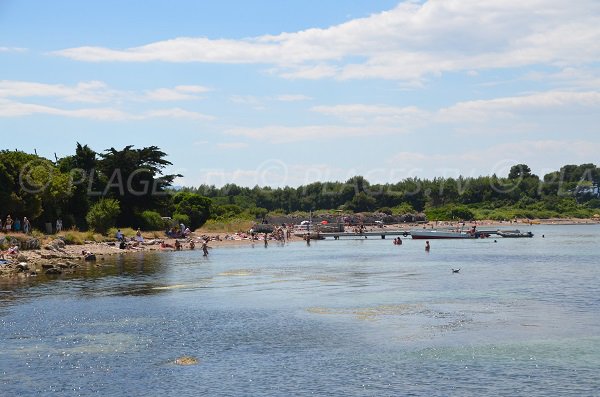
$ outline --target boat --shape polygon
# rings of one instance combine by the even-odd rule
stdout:
[[[498,231],[497,234],[502,237],[505,238],[529,238],[533,237],[533,233],[531,231],[527,232],[520,232],[519,230],[516,230],[512,231]]]
[[[469,232],[446,230],[440,230],[432,229],[430,230],[414,230],[410,232],[413,239],[468,239],[479,238],[478,233],[473,233]]]

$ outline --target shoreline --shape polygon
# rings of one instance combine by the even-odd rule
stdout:
[[[196,251],[202,252],[201,244],[204,239],[208,238],[208,248],[219,248],[234,247],[262,243],[262,238],[252,241],[248,233],[207,232],[200,229],[187,238],[178,239],[170,238],[151,238],[155,233],[144,233],[144,241],[125,249],[120,249],[116,241],[102,242],[95,242],[87,241],[83,244],[75,245],[66,245],[61,239],[61,235],[47,236],[48,240],[53,239],[37,249],[19,251],[17,255],[12,256],[4,254],[5,261],[0,266],[0,279],[34,277],[40,274],[53,275],[72,274],[85,265],[98,265],[107,258],[118,255],[128,255],[143,252],[168,252],[177,251],[173,248],[161,248],[162,241],[174,248],[176,239],[181,243],[181,251],[191,251],[190,242],[194,241]],[[600,219],[580,219],[566,218],[562,219],[528,220],[507,222],[489,221],[473,221],[463,223],[467,225],[477,225],[477,227],[527,227],[541,225],[557,226],[578,225],[600,225]],[[439,228],[460,226],[462,222],[450,222],[435,221],[419,224],[402,224],[386,225],[382,227],[372,227],[371,230],[409,230],[419,228]],[[291,242],[302,241],[301,237],[295,237],[292,231],[292,237],[285,240]],[[93,254],[94,260],[86,259],[86,253]],[[17,237],[17,234],[5,234],[4,237]]]

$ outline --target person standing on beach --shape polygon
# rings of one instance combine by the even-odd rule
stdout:
[[[31,229],[31,226],[29,221],[27,217],[24,217],[23,222],[23,231],[25,234],[29,234]]]
[[[10,233],[12,229],[12,219],[10,215],[7,215],[6,221],[5,224],[6,233]]]
[[[60,233],[62,230],[63,225],[62,224],[62,219],[58,218],[56,221],[56,233]]]

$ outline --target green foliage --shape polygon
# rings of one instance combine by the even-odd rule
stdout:
[[[77,143],[75,153],[54,162],[35,155],[12,151],[0,151],[0,206],[3,217],[10,213],[13,218],[28,217],[37,227],[61,217],[65,228],[75,225],[84,230],[88,218],[90,227],[104,229],[113,225],[142,227],[146,229],[163,229],[161,216],[173,216],[175,222],[182,222],[195,229],[210,219],[223,225],[232,222],[260,219],[268,215],[299,214],[306,220],[310,210],[315,214],[337,209],[358,212],[372,212],[376,209],[387,214],[400,215],[422,212],[426,208],[430,219],[496,219],[566,217],[589,217],[600,210],[600,201],[595,188],[600,182],[600,169],[593,164],[567,165],[539,179],[525,163],[513,166],[507,177],[492,176],[422,179],[410,178],[387,184],[371,184],[363,176],[355,176],[344,182],[316,182],[295,188],[247,187],[228,184],[220,188],[204,185],[175,192],[167,190],[177,175],[162,175],[162,171],[170,164],[165,153],[155,146],[136,149],[131,146],[120,149],[111,148],[99,154],[87,146]],[[106,209],[100,204],[102,199],[116,200],[120,209],[116,220],[107,219]]]
[[[392,214],[395,215],[415,214],[416,212],[412,206],[408,203],[403,203],[401,204],[396,206],[392,208]]]
[[[175,213],[172,218],[174,222],[176,222],[178,225],[182,223],[189,226],[190,224],[190,218],[189,216],[185,214]]]
[[[269,210],[265,208],[257,207],[253,207],[255,208],[249,208],[248,211],[255,219],[261,219],[265,217],[268,214]]]
[[[469,207],[462,205],[449,204],[439,207],[429,208],[425,210],[428,220],[452,221],[461,220],[466,221],[475,219],[475,214]]]
[[[355,212],[360,212],[373,211],[376,206],[376,200],[373,196],[368,195],[364,192],[359,192],[361,193],[356,194],[348,204],[347,202],[347,208]]]
[[[167,226],[165,221],[158,212],[152,211],[144,211],[140,216],[142,224],[141,225],[142,230],[149,231],[163,230]]]
[[[102,199],[91,207],[86,217],[86,220],[90,228],[102,234],[106,233],[110,228],[114,226],[117,218],[120,212],[120,206],[118,201],[113,199]]]
[[[166,153],[162,152],[157,146],[152,146],[139,149],[135,149],[131,146],[127,146],[121,150],[113,148],[108,149],[99,155],[100,158],[97,163],[100,172],[99,176],[103,187],[102,194],[106,197],[118,199],[121,205],[122,212],[118,218],[118,225],[130,225],[136,222],[136,214],[147,210],[153,210],[166,207],[170,196],[164,192],[166,188],[170,186],[175,178],[181,175],[162,175],[162,169],[172,164],[165,159]]]
[[[526,178],[532,176],[530,167],[525,164],[518,164],[516,165],[511,167],[510,171],[509,172],[508,179],[521,179]]]
[[[31,222],[42,217],[41,223],[47,220],[52,220],[65,209],[67,203],[72,194],[72,185],[68,174],[64,173],[48,160],[35,155],[27,154],[23,152],[2,150],[0,154],[0,187],[0,207],[4,213],[12,214],[13,218],[27,216]]]
[[[586,202],[585,206],[588,208],[593,209],[600,209],[600,199],[596,198],[597,199],[592,199]]]
[[[195,229],[203,225],[208,219],[210,215],[212,202],[209,198],[193,193],[185,192],[181,192],[173,195],[173,203],[176,214],[188,215],[189,221],[186,225],[189,224],[191,229]]]

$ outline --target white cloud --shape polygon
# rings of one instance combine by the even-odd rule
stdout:
[[[171,88],[160,88],[139,93],[110,88],[106,83],[99,81],[80,82],[74,85],[54,84],[24,81],[0,80],[0,98],[52,97],[66,102],[97,103],[124,101],[177,101],[202,99],[197,95],[210,91],[208,87],[193,85],[182,85]]]
[[[27,50],[26,48],[18,47],[12,47],[0,46],[0,52],[26,52]]]
[[[74,118],[81,118],[105,121],[142,120],[152,118],[188,119],[195,120],[213,120],[214,117],[200,113],[184,110],[179,108],[165,109],[157,109],[138,114],[126,112],[119,109],[111,108],[95,108],[67,109],[43,105],[27,103],[23,103],[0,99],[0,118],[5,117],[19,117],[42,114]]]
[[[374,136],[400,132],[397,128],[382,126],[356,126],[322,125],[290,126],[276,125],[267,126],[254,128],[250,127],[243,127],[233,128],[225,131],[226,135],[241,136],[257,140],[266,141],[273,143],[286,143],[311,140],[317,141],[321,141],[329,139]]]
[[[275,97],[275,100],[286,102],[305,101],[312,100],[313,98],[309,96],[300,94],[283,94]]]
[[[214,120],[213,116],[178,108],[140,110],[133,112],[113,107],[100,107],[76,109],[65,108],[65,101],[71,105],[76,103],[91,104],[111,103],[121,107],[124,102],[137,103],[151,101],[175,101],[195,99],[202,99],[196,95],[209,91],[205,86],[185,85],[177,86],[173,89],[161,88],[140,93],[112,89],[104,83],[99,81],[80,82],[75,85],[53,84],[23,81],[17,81],[1,80],[0,85],[0,117],[18,117],[38,114],[42,114],[99,120],[139,120],[151,118],[162,118],[204,120]],[[44,104],[30,103],[25,103],[26,98],[50,98],[61,103],[48,103]]]
[[[152,101],[172,101],[193,100],[202,99],[197,95],[210,91],[208,87],[189,85],[183,85],[172,88],[161,88],[154,90],[145,91],[145,98]]]
[[[338,118],[344,121],[355,123],[384,124],[393,124],[406,129],[420,124],[430,117],[429,113],[414,106],[402,107],[383,105],[355,104],[344,104],[346,105],[323,106],[316,106],[310,109],[313,111]]]
[[[229,100],[234,103],[244,105],[250,106],[256,110],[265,110],[266,108],[264,104],[262,99],[256,96],[252,95],[236,95],[238,94],[229,96]]]
[[[111,120],[113,121],[131,119],[132,116],[120,110],[111,108],[74,109],[62,109],[49,106],[34,104],[22,103],[2,100],[0,103],[0,117],[19,117],[38,114],[42,114],[76,118],[84,118],[96,120]]]
[[[253,63],[276,65],[274,71],[284,77],[312,79],[334,77],[342,79],[373,78],[412,80],[447,72],[543,65],[566,66],[597,62],[600,56],[600,3],[594,0],[578,0],[577,5],[567,0],[450,0],[440,1],[430,0],[422,3],[407,1],[390,10],[325,28],[313,28],[301,31],[241,39],[215,39],[182,37],[125,49],[113,49],[97,47],[82,47],[59,50],[53,54],[81,61],[172,62]]]
[[[220,186],[231,183],[241,186],[253,187],[257,185],[262,187],[267,186],[273,187],[296,186],[304,185],[318,181],[346,180],[357,174],[358,170],[336,167],[326,164],[314,164],[289,163],[282,159],[272,158],[256,164],[254,168],[237,168],[233,169],[217,168],[207,168],[198,170],[196,178],[187,178],[176,183],[191,186],[197,186],[201,184]]]
[[[16,81],[2,80],[0,83],[0,98],[50,97],[56,97],[68,102],[102,103],[114,100],[119,97],[124,95],[115,90],[109,89],[105,83],[98,81],[81,82],[73,86],[69,86],[61,84],[51,84],[23,81]]]
[[[214,120],[215,117],[197,112],[190,111],[179,108],[173,108],[169,109],[158,109],[145,112],[140,118],[149,118],[156,117],[167,118],[180,119],[203,120]]]
[[[248,147],[248,144],[244,142],[229,142],[225,143],[219,143],[215,146],[219,149],[226,150],[237,150],[242,149]]]
[[[581,92],[549,91],[526,95],[485,100],[479,100],[460,102],[452,106],[438,110],[437,121],[442,122],[460,123],[465,122],[471,123],[476,122],[480,123],[487,122],[493,119],[500,119],[515,118],[520,115],[526,115],[538,112],[559,112],[566,115],[575,108],[586,110],[592,114],[597,114],[600,106],[600,92]]]
[[[522,140],[492,146],[475,150],[468,150],[457,153],[436,154],[416,152],[400,152],[386,161],[390,168],[411,170],[412,174],[427,177],[443,176],[448,177],[490,175],[506,176],[512,165],[523,163],[528,164],[534,172],[542,176],[546,173],[557,169],[557,164],[579,164],[593,162],[600,150],[600,144],[582,140]]]

